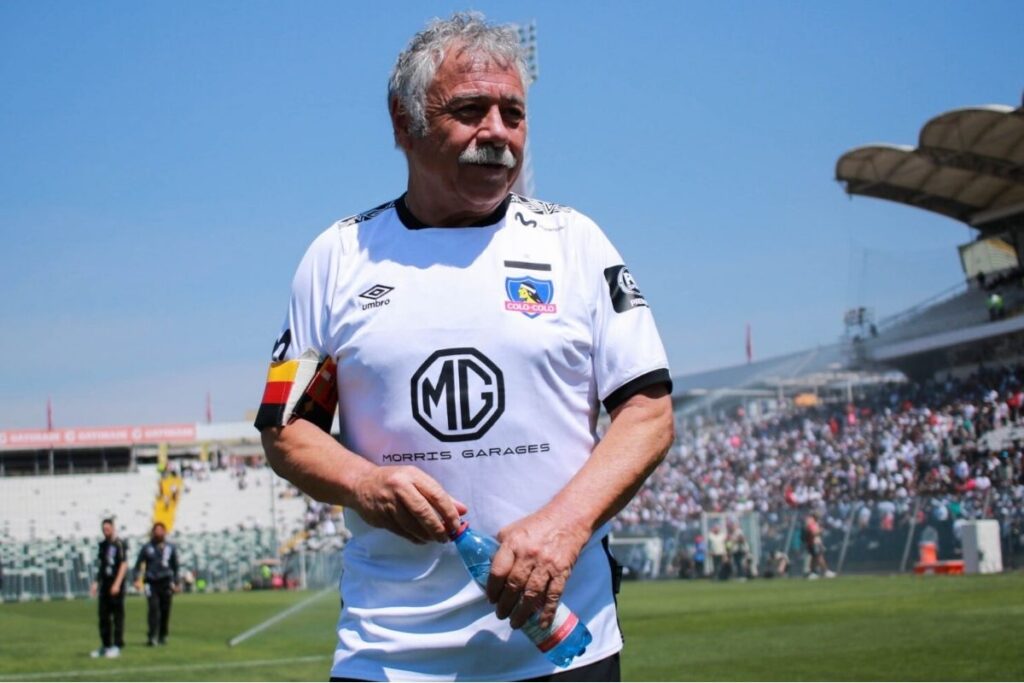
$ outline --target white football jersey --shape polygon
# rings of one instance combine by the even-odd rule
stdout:
[[[456,229],[421,225],[400,199],[334,224],[314,241],[297,270],[284,332],[275,347],[274,361],[289,361],[311,350],[336,362],[340,434],[345,446],[377,465],[415,465],[436,479],[449,493],[469,506],[468,521],[476,530],[490,535],[544,506],[586,462],[597,442],[595,428],[601,401],[609,411],[645,387],[670,383],[667,359],[649,307],[617,251],[591,219],[566,207],[510,195],[495,213],[475,226]],[[542,676],[557,670],[528,639],[494,616],[494,609],[463,566],[452,544],[415,545],[385,530],[371,527],[348,509],[344,521],[353,534],[344,551],[343,602],[332,675],[364,679],[503,680]],[[605,658],[621,650],[608,556],[600,541],[608,531],[603,527],[582,551],[565,591],[563,602],[585,622],[595,639],[573,668]]]

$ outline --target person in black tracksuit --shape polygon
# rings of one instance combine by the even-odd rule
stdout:
[[[147,645],[166,644],[169,628],[169,620],[173,593],[178,589],[178,578],[179,564],[176,546],[166,541],[166,528],[162,523],[158,522],[153,525],[151,539],[140,551],[135,567],[137,587],[144,581],[139,575],[140,567],[145,566],[144,580],[148,606],[148,626]]]
[[[102,525],[104,540],[98,544],[98,568],[95,581],[91,587],[91,592],[99,597],[99,628],[102,644],[100,649],[91,654],[95,656],[117,657],[124,646],[125,584],[128,550],[127,543],[117,537],[114,521],[108,518],[103,520]]]

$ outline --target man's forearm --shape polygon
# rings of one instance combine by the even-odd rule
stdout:
[[[592,533],[616,514],[629,502],[664,457],[674,438],[674,426],[670,397],[662,386],[636,394],[613,413],[611,425],[583,467],[544,509]]]
[[[313,424],[303,420],[298,420],[283,428],[263,429],[262,438],[268,461],[277,473],[317,500],[353,509],[370,526],[386,529],[415,543],[447,540],[448,533],[458,528],[459,516],[467,511],[464,505],[453,499],[434,479],[418,468],[411,466],[378,466],[351,452]]]
[[[262,440],[268,461],[276,473],[289,481],[305,493],[319,501],[337,505],[353,506],[359,479],[377,467],[345,448],[332,437],[310,422],[299,419],[285,427],[265,428],[262,433]]]

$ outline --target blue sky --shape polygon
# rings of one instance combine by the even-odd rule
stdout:
[[[52,395],[57,426],[201,420],[209,390],[217,420],[241,419],[258,404],[268,355],[284,312],[291,275],[308,242],[332,221],[398,196],[405,185],[404,159],[393,149],[385,106],[385,79],[398,52],[428,18],[471,7],[500,22],[537,20],[541,72],[530,98],[531,143],[538,197],[574,206],[598,221],[621,251],[653,306],[676,374],[744,361],[744,324],[751,323],[758,358],[836,340],[844,308],[863,303],[883,314],[910,306],[962,279],[955,246],[972,237],[965,227],[948,219],[877,200],[847,198],[833,179],[835,159],[850,147],[877,141],[912,144],[925,120],[951,108],[988,103],[1019,104],[1024,83],[1021,2],[699,3],[604,3],[80,2],[11,1],[0,4],[0,330],[0,428],[45,426],[45,397]]]

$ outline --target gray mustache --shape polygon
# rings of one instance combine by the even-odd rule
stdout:
[[[515,168],[517,161],[507,146],[500,148],[488,145],[477,146],[475,145],[468,148],[462,152],[458,158],[459,164],[494,165],[500,165],[510,169]]]

